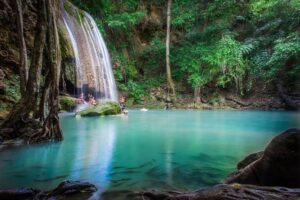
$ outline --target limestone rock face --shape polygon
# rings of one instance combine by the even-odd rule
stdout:
[[[300,188],[300,129],[289,129],[274,138],[267,147],[264,152],[262,157],[256,160],[240,170],[232,174],[226,178],[225,183],[236,183],[249,184],[269,186],[281,186],[295,188]]]
[[[107,103],[99,104],[95,106],[90,107],[85,110],[81,111],[75,114],[77,115],[84,116],[82,117],[89,116],[99,116],[110,115],[114,115],[121,114],[121,109],[118,103],[112,102],[105,102]]]

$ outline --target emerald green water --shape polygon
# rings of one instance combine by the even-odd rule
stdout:
[[[59,182],[67,179],[88,181],[97,185],[102,190],[109,190],[157,188],[190,190],[203,186],[208,186],[221,182],[223,178],[235,169],[236,163],[246,155],[263,149],[274,136],[287,128],[296,127],[300,128],[300,113],[286,112],[248,111],[152,111],[144,112],[132,110],[128,116],[119,116],[84,118],[76,118],[71,114],[62,114],[60,119],[65,139],[59,143],[42,144],[29,147],[23,147],[0,152],[0,188],[31,187],[46,189],[54,188]]]

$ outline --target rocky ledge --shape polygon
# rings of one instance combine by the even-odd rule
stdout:
[[[231,184],[220,184],[215,186],[207,188],[200,189],[192,192],[182,192],[174,191],[164,192],[152,190],[152,191],[143,192],[138,194],[136,199],[151,200],[295,200],[299,199],[300,195],[300,189],[293,189],[282,187],[269,187],[249,185]]]

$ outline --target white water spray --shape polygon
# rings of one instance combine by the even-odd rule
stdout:
[[[76,86],[78,95],[83,92],[84,95],[91,94],[99,101],[118,101],[117,90],[112,70],[112,66],[109,54],[102,36],[93,18],[86,12],[79,10],[67,1],[63,3],[68,5],[68,12],[62,5],[62,18],[72,45],[75,59],[76,71]]]

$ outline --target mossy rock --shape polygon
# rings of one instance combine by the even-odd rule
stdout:
[[[121,114],[121,109],[118,103],[114,102],[107,102],[105,103],[96,105],[96,106],[89,107],[88,109],[81,111],[75,114],[77,115],[84,116],[82,117],[89,116],[97,116],[114,115]]]
[[[59,96],[59,110],[62,111],[62,110],[65,111],[73,111],[75,109],[76,105],[76,98],[68,96]]]

